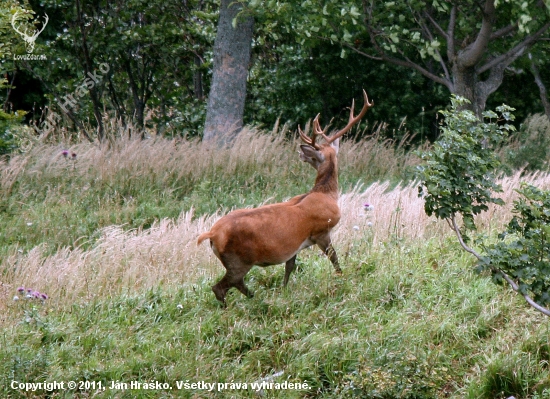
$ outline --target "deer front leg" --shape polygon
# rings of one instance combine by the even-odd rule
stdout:
[[[333,265],[336,272],[341,273],[342,271],[340,267],[337,255],[332,245],[330,235],[326,235],[317,239],[316,243],[323,252],[329,259]]]
[[[290,274],[294,271],[296,267],[296,262],[295,264],[296,259],[296,255],[295,255],[285,263],[285,267],[284,286],[286,287],[289,280]]]

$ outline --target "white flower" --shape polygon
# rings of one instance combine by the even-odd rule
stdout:
[[[183,309],[183,305],[182,304],[178,304],[177,307],[179,309]]]
[[[372,226],[372,222],[367,222],[367,226],[371,227]]]
[[[353,227],[354,230],[358,231],[360,229],[359,226],[355,225]]]
[[[16,294],[13,298],[13,301],[18,301],[19,299],[19,298]]]

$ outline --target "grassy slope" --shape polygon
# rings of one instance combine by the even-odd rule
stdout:
[[[228,309],[223,310],[216,304],[208,287],[212,281],[203,281],[177,289],[158,288],[110,298],[99,298],[91,302],[60,305],[33,305],[28,301],[13,302],[9,310],[17,322],[6,329],[1,340],[0,356],[7,360],[0,365],[0,392],[16,397],[24,396],[6,387],[11,380],[30,382],[61,380],[124,381],[167,381],[175,389],[159,392],[106,390],[95,397],[191,397],[194,393],[202,397],[258,397],[251,389],[208,393],[200,390],[177,391],[175,381],[208,382],[253,382],[282,370],[276,381],[308,382],[310,389],[298,391],[267,391],[268,397],[381,397],[385,398],[478,397],[492,398],[512,394],[523,397],[550,386],[548,374],[549,349],[547,320],[526,309],[521,301],[491,283],[489,279],[472,274],[470,262],[451,241],[434,239],[422,244],[401,246],[396,243],[373,249],[366,239],[358,241],[346,260],[343,276],[335,277],[329,263],[311,250],[301,260],[301,268],[285,291],[282,287],[282,268],[256,269],[247,277],[256,294],[250,301],[234,291],[230,297]],[[71,397],[61,390],[58,397]]]
[[[165,227],[164,237],[137,231],[129,238],[114,234],[112,241],[102,241],[101,226],[122,221],[135,228],[151,222],[137,218],[139,207],[152,206],[148,218],[175,216],[176,208],[212,202],[203,212],[214,212],[218,207],[263,202],[268,192],[278,199],[293,195],[287,191],[293,185],[303,192],[312,172],[296,166],[292,147],[279,141],[271,153],[255,138],[236,160],[227,153],[212,155],[201,153],[181,166],[197,148],[190,152],[170,152],[163,141],[146,150],[132,142],[128,153],[96,153],[90,148],[77,148],[80,154],[76,165],[59,163],[59,148],[44,148],[19,162],[26,165],[12,184],[6,180],[8,165],[2,166],[3,188],[10,186],[11,195],[2,197],[2,255],[0,278],[1,317],[0,355],[0,397],[47,397],[43,391],[28,394],[10,388],[11,381],[30,382],[82,380],[109,382],[156,381],[169,383],[174,390],[120,390],[54,391],[48,397],[260,397],[250,389],[217,391],[176,390],[176,381],[253,383],[282,371],[272,382],[308,382],[308,390],[265,390],[264,397],[463,398],[550,397],[548,320],[534,313],[507,290],[472,272],[472,259],[464,254],[452,239],[432,229],[432,234],[406,236],[419,218],[410,192],[370,193],[367,199],[377,206],[371,229],[345,209],[358,207],[363,197],[344,203],[345,218],[338,233],[337,247],[344,269],[343,276],[335,276],[328,261],[312,249],[302,252],[299,269],[286,290],[282,288],[283,267],[256,268],[246,277],[257,296],[248,300],[235,291],[229,297],[229,309],[220,309],[209,289],[213,277],[176,277],[161,279],[160,259],[144,248],[143,256],[152,257],[136,273],[148,273],[152,284],[121,280],[119,267],[135,267],[129,253],[153,240],[153,248],[178,247],[170,239],[176,232]],[[354,149],[343,147],[341,159],[344,186],[352,187],[351,177],[377,178],[365,173],[374,158],[389,176],[408,162],[398,153],[396,164],[385,148]],[[38,250],[26,251],[44,242],[50,247],[27,273],[39,274],[49,264],[47,289],[51,296],[44,304],[29,300],[11,301],[17,285],[26,278],[24,269]],[[90,269],[79,269],[66,281],[80,281],[103,266],[104,274],[96,274],[87,284],[65,285],[63,263],[75,258]],[[72,246],[81,234],[89,242],[83,249],[56,249],[67,245]],[[168,266],[188,262],[168,252]],[[222,205],[224,190],[235,195]],[[177,174],[201,163],[192,174]],[[120,283],[125,289],[97,288]],[[54,287],[56,263],[59,267],[58,287]],[[220,274],[220,266],[210,266],[214,277]],[[361,228],[355,235],[351,234],[354,223]],[[89,226],[80,232],[74,230],[82,224]],[[285,184],[274,178],[284,174]],[[188,222],[182,219],[177,224],[185,227]],[[201,266],[213,261],[197,260]],[[17,222],[26,214],[34,217]],[[105,275],[111,270],[114,280]],[[113,242],[122,241],[120,249]]]

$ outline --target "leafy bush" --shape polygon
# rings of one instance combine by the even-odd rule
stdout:
[[[20,147],[21,143],[21,137],[25,135],[23,133],[31,128],[21,125],[21,123],[26,112],[22,111],[17,111],[13,113],[7,113],[0,110],[0,155],[4,155],[12,152]]]
[[[488,209],[487,203],[503,204],[501,199],[492,196],[494,192],[502,191],[494,181],[495,172],[500,163],[494,151],[495,147],[501,144],[514,127],[508,124],[481,123],[472,111],[459,109],[468,101],[459,97],[453,97],[450,111],[441,111],[446,120],[439,141],[434,144],[433,149],[422,154],[422,159],[427,163],[418,167],[418,176],[423,183],[419,188],[419,194],[425,197],[425,210],[428,215],[448,220],[453,219],[459,214],[463,217],[465,227],[470,230],[475,230],[474,216]],[[512,109],[504,105],[496,109],[505,122],[513,120]],[[492,121],[499,116],[493,112],[485,112],[484,116]]]
[[[487,256],[480,263],[480,270],[489,270],[498,269],[510,276],[518,286],[519,292],[525,295],[533,295],[536,302],[545,305],[550,304],[550,191],[544,191],[530,185],[523,185],[519,192],[523,197],[514,202],[514,216],[508,225],[506,231],[499,236],[500,242],[484,247]],[[495,273],[494,277],[497,282],[501,282],[503,278],[501,273]]]
[[[488,209],[488,203],[503,204],[503,200],[491,196],[502,189],[494,180],[496,170],[501,165],[494,150],[514,128],[508,122],[513,121],[512,108],[504,105],[497,108],[497,112],[485,112],[483,116],[491,122],[479,121],[471,111],[458,109],[467,101],[454,96],[450,111],[444,111],[445,120],[440,141],[434,145],[433,149],[421,155],[427,164],[419,167],[418,175],[423,185],[419,187],[419,194],[425,196],[425,212],[447,221],[456,234],[462,247],[478,259],[478,270],[492,272],[495,282],[505,281],[533,307],[544,314],[550,316],[550,310],[542,306],[549,304],[550,273],[548,237],[550,233],[550,192],[525,185],[519,192],[524,197],[515,203],[514,211],[516,215],[508,225],[506,232],[500,235],[500,242],[493,245],[481,244],[485,251],[484,255],[469,247],[463,237],[467,231],[475,230],[474,216]],[[462,216],[464,227],[462,233],[457,221],[457,216]],[[513,238],[507,239],[508,234]]]

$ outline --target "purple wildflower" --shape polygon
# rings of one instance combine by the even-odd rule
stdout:
[[[67,157],[69,153],[69,152],[68,150],[64,150],[63,149],[62,154],[66,159]]]
[[[21,293],[25,291],[25,288],[22,286],[17,289],[17,291]]]

